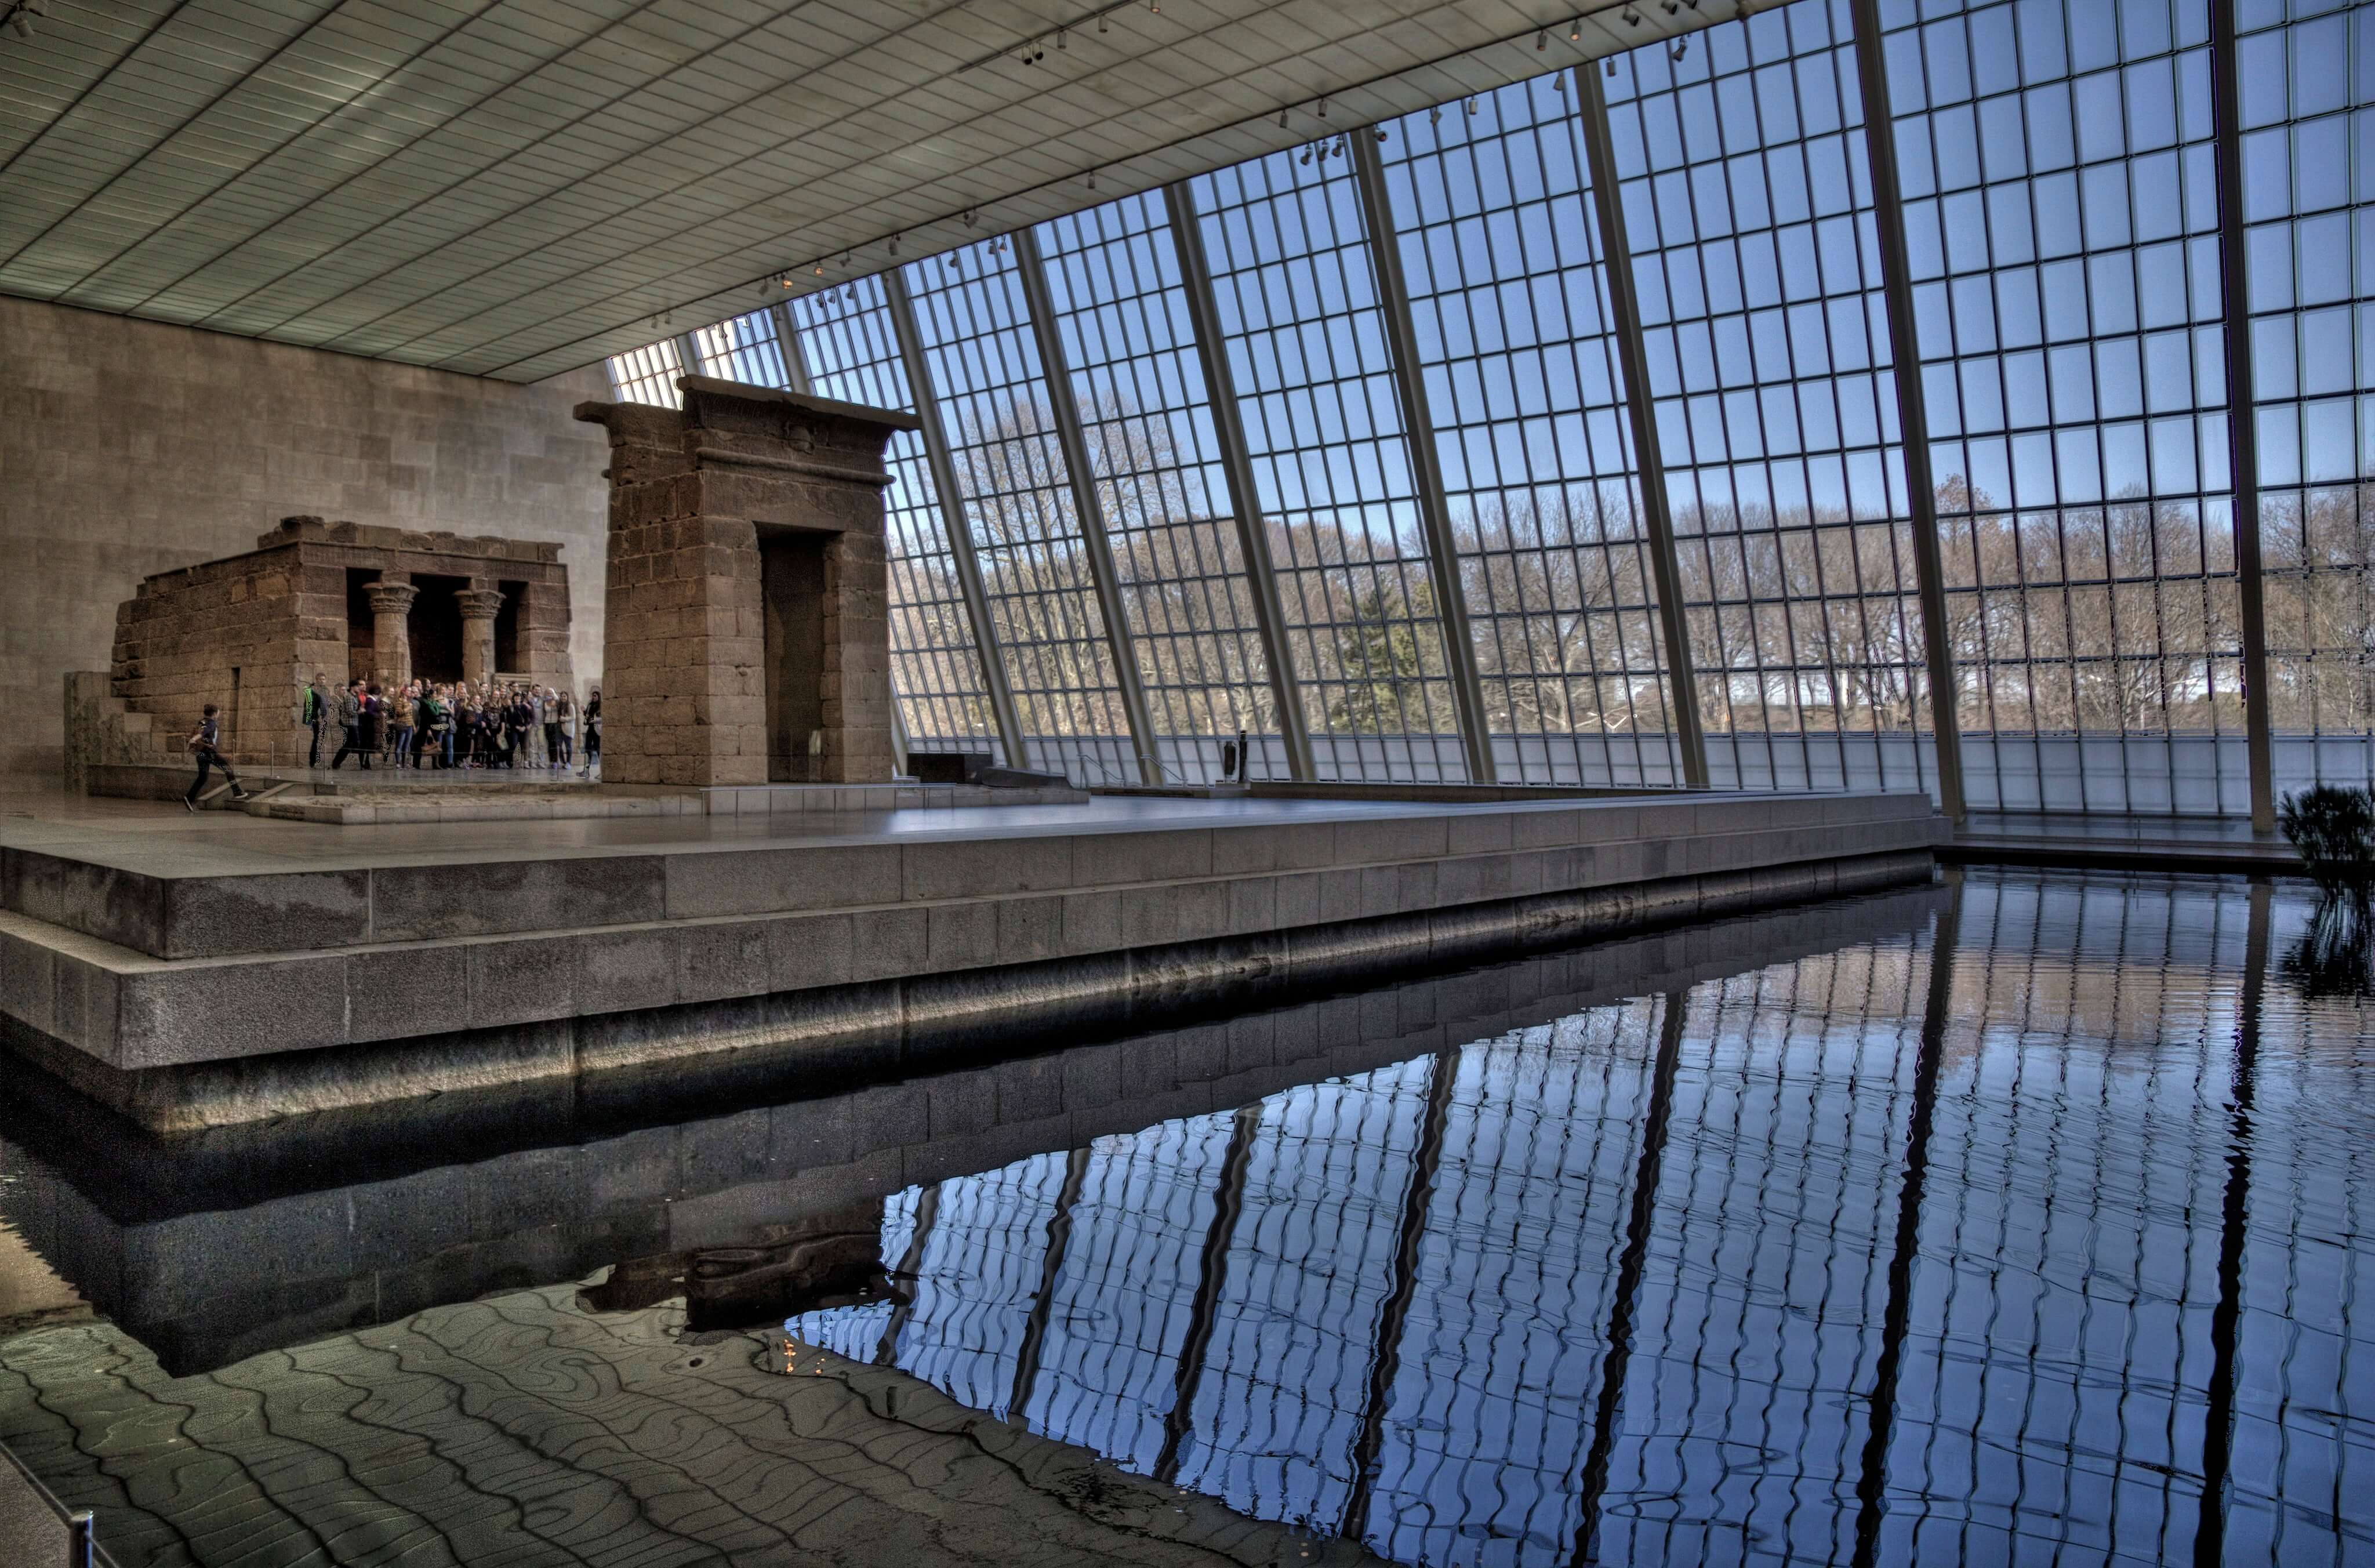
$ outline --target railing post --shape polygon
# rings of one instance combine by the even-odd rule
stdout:
[[[1184,181],[1164,186],[1166,208],[1228,490],[1258,633],[1267,659],[1274,704],[1293,780],[1305,783],[1316,777],[1308,727],[1300,704],[1300,683],[1288,648],[1283,610],[1247,437],[1222,331],[1210,265],[1191,194]]]
[[[1471,783],[1492,784],[1497,777],[1468,612],[1449,518],[1446,487],[1419,360],[1415,328],[1377,146],[1377,127],[1364,124],[1348,132],[1352,157],[1410,456],[1458,725]]]
[[[998,645],[946,435],[903,271],[895,266],[882,275],[885,294],[916,413],[924,425],[922,435],[955,572],[973,631],[984,682],[1009,767],[1029,767],[1022,731]]]
[[[1067,471],[1082,547],[1105,630],[1107,643],[1139,765],[1141,783],[1153,786],[1163,782],[1155,732],[1119,587],[1102,505],[1097,490],[1034,227],[1026,226],[1015,234],[1016,261]]]
[[[1959,739],[1958,688],[1949,634],[1920,350],[1911,294],[1899,181],[1876,0],[1850,0],[1867,155],[1905,473],[1929,685],[1942,811],[1957,825],[1967,819]]]
[[[2223,328],[2227,384],[2229,463],[2239,603],[2251,815],[2255,834],[2275,831],[2272,735],[2256,428],[2256,394],[2250,330],[2241,176],[2235,6],[2230,0],[2212,0],[2209,51],[2219,222]]]
[[[1632,263],[1604,97],[1597,72],[1579,68],[1572,71],[1600,236],[1600,254],[1626,401],[1644,526],[1648,535],[1668,674],[1669,711],[1674,724],[1685,784],[1706,788],[1709,781],[1695,666],[1682,597],[1679,566],[1632,271]]]

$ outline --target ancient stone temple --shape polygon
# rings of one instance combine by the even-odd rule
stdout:
[[[301,764],[309,737],[298,724],[301,682],[318,671],[334,684],[356,678],[388,685],[414,678],[443,682],[510,675],[545,684],[571,684],[569,575],[557,544],[412,531],[296,515],[260,537],[255,550],[148,577],[118,609],[110,693],[128,713],[153,715],[162,749],[180,760],[174,738],[195,725],[205,702],[220,707],[226,752],[242,762]],[[70,728],[92,716],[70,715]]]
[[[894,772],[889,667],[883,449],[895,430],[918,428],[905,414],[696,376],[681,379],[682,410],[635,404],[584,403],[576,417],[606,426],[611,445],[605,659],[605,776],[609,782],[689,785],[887,782]]]

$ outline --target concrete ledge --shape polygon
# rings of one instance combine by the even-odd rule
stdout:
[[[57,885],[28,876],[18,897],[89,925],[116,925],[147,948],[22,914],[0,914],[0,1015],[115,1069],[130,1070],[916,977],[1236,938],[1537,897],[1599,892],[1683,877],[1772,871],[1851,857],[1932,852],[1945,827],[1927,811],[1826,829],[1796,826],[1450,855],[1451,819],[1419,825],[1413,858],[1390,822],[1341,822],[1238,844],[1230,830],[806,846],[730,854],[602,856],[378,868],[366,913],[348,872],[183,880],[154,895],[129,873],[86,879],[83,862]],[[351,945],[160,959],[153,952],[227,931],[237,947],[294,925],[317,942],[370,938]],[[1520,815],[1518,836],[1569,837],[1608,822]],[[1288,870],[1324,843],[1345,863]],[[576,916],[570,925],[538,927],[557,909]],[[851,903],[853,890],[873,890],[882,902]]]
[[[111,1059],[13,1017],[0,1021],[11,1046],[86,1094],[154,1131],[174,1134],[429,1096],[554,1083],[641,1075],[644,1087],[677,1094],[725,1076],[742,1083],[967,1062],[1176,1018],[1185,1010],[1263,1005],[1328,988],[1843,893],[1927,881],[1935,865],[1926,843],[1860,855],[1642,879],[1435,910],[1410,910],[1241,935],[1201,934],[1069,959],[865,976],[723,1000],[666,1003],[656,959],[613,963],[616,1008],[480,1021],[385,1042],[259,1049],[252,1023],[219,992],[188,986],[189,968],[173,973],[170,990],[138,989],[126,1038],[140,1043]],[[276,993],[319,1028],[331,1003],[305,1001],[305,977],[278,964],[207,966],[247,976],[256,1003]],[[853,972],[880,962],[852,950]]]
[[[756,1243],[790,1220],[1183,1115],[1233,1107],[1300,1083],[1384,1066],[1637,996],[1668,992],[1859,943],[1908,944],[1932,916],[1943,890],[1919,882],[1904,890],[1556,949],[1369,989],[1163,1022],[1105,1041],[1041,1032],[1031,1051],[921,1076],[853,1080],[755,1051],[684,1069],[549,1079],[405,1102],[227,1126],[163,1146],[37,1072],[0,1103],[0,1134],[76,1171],[89,1199],[68,1208],[42,1199],[36,1185],[0,1185],[0,1212],[49,1257],[73,1257],[99,1308],[153,1349],[175,1376],[203,1372],[262,1350],[536,1279],[575,1278],[623,1256]],[[304,1260],[293,1278],[257,1279],[248,1260],[261,1254]]]
[[[810,838],[777,846],[760,841],[455,851],[429,867],[387,865],[367,848],[317,857],[318,869],[225,874],[140,870],[136,855],[102,861],[30,848],[0,848],[0,909],[167,960],[370,946],[426,936],[564,930],[644,921],[805,911],[1028,891],[1072,890],[1258,871],[1364,867],[1455,855],[1592,848],[1612,855],[1641,852],[1640,867],[1616,876],[1655,876],[1721,864],[1712,839],[1749,832],[1795,832],[1802,842],[1779,858],[1859,852],[1855,837],[1885,824],[1921,823],[1925,832],[1944,831],[1923,796],[1872,794],[1717,796],[1424,808],[1258,825],[1198,826],[1171,831],[1028,824],[1010,831]],[[435,905],[438,929],[424,928],[424,908]],[[1719,856],[1687,865],[1673,855]],[[882,853],[855,856],[853,844]]]

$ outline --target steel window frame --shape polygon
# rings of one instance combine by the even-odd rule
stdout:
[[[1967,819],[1959,738],[1959,690],[1949,638],[1925,395],[1922,385],[1899,182],[1877,0],[1849,0],[1852,37],[1863,117],[1863,140],[1871,188],[1905,477],[1931,696],[1933,743],[1942,812],[1958,827]]]
[[[1686,786],[1701,790],[1709,786],[1704,732],[1660,442],[1657,431],[1629,242],[1621,201],[1606,98],[1595,71],[1578,68],[1572,71],[1599,233],[1599,256],[1610,304],[1609,332],[1617,348],[1644,529],[1648,537],[1667,676],[1670,715],[1674,725]]]
[[[1308,728],[1300,702],[1301,686],[1284,633],[1285,619],[1241,409],[1220,323],[1217,298],[1191,190],[1184,181],[1164,186],[1167,224],[1171,231],[1208,405],[1211,414],[1255,616],[1293,781],[1302,783],[1317,778]]]
[[[1102,503],[1097,495],[1068,359],[1063,348],[1035,225],[1016,231],[1015,262],[1065,466],[1082,545],[1142,783],[1152,787],[1164,783],[1154,731],[1133,638],[1127,620]]]
[[[2224,339],[2227,378],[2229,475],[2239,590],[2251,819],[2255,835],[2275,831],[2272,732],[2256,419],[2257,403],[2246,283],[2247,252],[2241,172],[2238,41],[2234,4],[2212,0],[2209,45]]]
[[[1457,723],[1471,784],[1495,784],[1497,776],[1471,627],[1449,519],[1445,480],[1421,370],[1410,296],[1377,147],[1380,127],[1366,124],[1349,133],[1355,186],[1364,221],[1364,239],[1378,289],[1378,308],[1388,336],[1392,378],[1397,393],[1443,643]]]
[[[1009,766],[1022,768],[1029,766],[1022,729],[995,631],[929,370],[903,268],[893,266],[881,274],[886,302],[917,417],[922,422],[925,452],[966,613],[973,623],[975,648],[981,666],[984,683]]]

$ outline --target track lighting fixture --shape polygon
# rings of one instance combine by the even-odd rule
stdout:
[[[1464,100],[1466,112],[1471,117],[1478,112],[1478,100],[1471,95]]]
[[[1440,105],[1431,106],[1429,112],[1430,124],[1439,124],[1441,117],[1441,110]]]
[[[958,256],[952,253],[945,257],[948,269],[951,272],[956,272],[960,270],[960,262]]]
[[[1374,137],[1376,141],[1382,144],[1388,140],[1388,130],[1380,125],[1374,130]]]
[[[1306,143],[1298,162],[1304,165],[1311,164],[1314,155],[1314,144]]]
[[[1564,93],[1566,75],[1565,71],[1553,72],[1553,83],[1554,90],[1562,94]]]
[[[895,258],[899,253],[900,246],[900,236],[894,234],[889,240],[889,254]]]
[[[1100,34],[1107,33],[1108,28],[1107,17],[1104,13],[1100,13],[1097,18],[1097,29]]]
[[[1604,75],[1613,79],[1617,74],[1617,62],[1614,56],[1611,55],[1604,59]]]
[[[1578,18],[1571,21],[1568,41],[1573,42],[1580,42],[1580,18]]]
[[[963,215],[964,225],[968,228],[975,227],[976,218],[975,209],[967,208]]]
[[[1057,46],[1059,51],[1068,51],[1067,31],[1059,28],[1057,35]]]
[[[1687,37],[1677,40],[1671,53],[1671,57],[1678,62],[1684,59],[1687,52],[1688,42]]]
[[[21,41],[29,41],[33,37],[33,18],[46,17],[44,0],[14,0],[0,10],[0,25],[4,25]]]
[[[1627,5],[1622,13],[1622,18],[1628,25],[1637,27],[1641,24],[1642,18],[1637,11],[1632,6]]]
[[[1666,13],[1671,17],[1677,15],[1680,8],[1679,0],[1661,0],[1662,6]]]
[[[1536,53],[1541,53],[1546,50],[1548,41],[1547,29],[1538,30],[1535,47]]]
[[[813,275],[819,277],[823,276],[824,266],[822,261],[818,261],[813,267]]]

